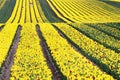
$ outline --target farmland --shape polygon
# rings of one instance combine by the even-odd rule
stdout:
[[[0,80],[120,80],[120,6],[119,8],[120,3],[119,1],[105,0],[0,0]]]

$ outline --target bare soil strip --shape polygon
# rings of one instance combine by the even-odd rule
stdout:
[[[13,40],[13,44],[12,42],[10,49],[8,53],[8,57],[7,55],[5,62],[3,63],[1,72],[0,76],[0,80],[9,80],[10,76],[10,72],[12,65],[14,61],[14,56],[16,52],[20,38],[20,34],[22,27],[20,26],[19,25],[14,38]]]
[[[61,75],[59,71],[56,66],[56,65],[53,61],[52,56],[51,56],[46,43],[44,39],[40,30],[39,25],[36,25],[36,30],[41,41],[40,44],[42,48],[44,55],[44,56],[46,59],[48,65],[51,70],[53,76],[53,80],[62,80],[61,77]]]

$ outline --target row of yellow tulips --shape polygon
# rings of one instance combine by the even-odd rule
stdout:
[[[85,55],[90,56],[98,60],[99,62],[100,63],[105,65],[109,67],[107,68],[111,70],[109,71],[107,71],[113,74],[114,73],[120,75],[120,54],[118,53],[116,53],[112,50],[108,49],[102,45],[101,45],[95,41],[89,38],[75,29],[68,25],[63,23],[56,23],[55,25],[67,36],[76,44],[86,52],[83,54],[87,54]],[[99,64],[99,66],[103,67],[102,66],[102,65]],[[96,61],[95,61],[96,63],[98,62]],[[119,77],[118,75],[117,77]]]
[[[14,38],[15,34],[17,30],[17,26],[19,25],[16,24],[6,24],[2,31],[0,33],[0,67],[1,67],[6,58],[11,45]]]
[[[11,73],[10,80],[19,80],[17,79],[24,80],[51,80],[52,78],[52,74],[50,70],[47,65],[46,60],[44,57],[42,50],[40,46],[40,40],[37,34],[35,27],[35,25],[30,23],[27,23],[22,25],[22,30],[20,36],[20,42],[19,42],[17,51],[14,58],[14,63],[11,69]]]
[[[114,37],[115,37],[115,38],[120,40],[120,30],[119,30],[115,28],[111,26],[113,25],[109,26],[104,24],[89,24],[92,26],[97,29],[102,31]],[[120,25],[118,26],[119,28],[120,26]],[[109,24],[109,23],[108,22],[108,24]]]
[[[93,28],[92,26],[97,27],[97,25],[92,25],[91,27],[87,25],[83,24],[78,24],[74,23],[76,24],[72,24],[73,26],[81,31],[82,31],[87,34],[92,38],[96,39],[98,41],[102,44],[110,46],[112,48],[114,48],[120,51],[120,40],[113,38],[115,37],[110,36],[99,30]],[[120,31],[119,30],[114,28],[112,32],[111,29],[112,31],[112,28],[107,26],[103,26],[98,28],[104,28],[102,29],[107,30],[111,32],[111,33],[114,32],[114,34],[118,35],[117,34],[116,32],[120,33]]]
[[[46,19],[43,12],[42,11],[41,7],[38,1],[39,0],[16,0],[16,4],[14,8],[13,12],[11,16],[7,22],[8,23],[14,22],[15,23],[21,23],[22,24],[26,22],[31,22],[35,23],[39,22],[42,23],[44,19],[46,22]]]
[[[90,4],[88,0],[71,0],[73,1],[69,0],[47,0],[53,10],[57,15],[62,16],[62,18],[60,17],[62,19],[66,21],[66,22],[70,22],[69,21],[63,18],[63,16],[70,20],[70,21],[78,23],[84,22],[87,23],[106,22],[119,22],[120,20],[119,21],[120,15],[118,14],[116,14],[112,12],[102,8],[96,4],[100,4],[102,2],[98,1],[94,1],[96,0],[91,1],[91,2]],[[107,3],[106,5],[104,4],[103,6],[107,6]],[[118,9],[114,8],[115,9],[117,10]]]
[[[112,80],[113,78],[105,73],[106,72],[103,72],[96,66],[90,61],[83,56],[78,52],[72,48],[70,44],[63,38],[61,37],[51,24],[47,23],[43,24],[40,24],[40,29],[45,39],[50,51],[51,55],[56,62],[59,68],[63,75],[67,77],[67,80],[83,80],[81,79],[90,80],[95,80],[93,79],[98,80],[96,79],[101,80],[99,79],[103,80],[104,79],[108,80],[106,79]]]

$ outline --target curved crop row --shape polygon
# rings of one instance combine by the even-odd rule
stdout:
[[[43,13],[47,19],[46,19],[45,22],[48,22],[49,21],[49,22],[63,22],[63,20],[61,20],[60,18],[58,18],[58,16],[54,13],[54,11],[50,8],[49,4],[47,3],[47,0],[38,0],[38,2],[37,3],[40,8],[40,12],[43,12],[41,14]],[[43,10],[41,11],[41,10]],[[38,3],[39,3],[39,4]],[[40,4],[40,5],[39,4]],[[40,6],[41,6],[41,7]],[[42,16],[41,17],[42,17]],[[44,17],[44,16],[43,16]],[[48,20],[47,20],[48,19]]]
[[[22,5],[21,13],[19,17],[20,17],[18,22],[22,24],[25,23],[26,19],[25,21],[26,15],[26,1],[28,0],[23,0]]]
[[[60,23],[56,24],[55,24],[65,35],[69,37],[69,39],[73,41],[73,43],[74,43],[85,52],[84,54],[89,57],[92,59],[90,60],[95,60],[93,61],[107,72],[111,74],[117,78],[119,78],[118,74],[119,76],[120,74],[120,54],[116,53],[115,52],[111,50],[106,48],[95,41],[94,41],[91,39],[90,39],[81,33],[70,26],[66,24],[61,23],[61,24]],[[103,66],[103,64],[106,65],[106,69],[105,70],[105,66]]]
[[[105,25],[116,28],[116,29],[120,30],[120,23],[103,23],[103,25]]]
[[[120,13],[120,9],[112,5],[106,3],[106,2],[110,2],[110,0],[108,1],[103,0],[99,1],[101,0],[96,1],[100,3],[99,4],[95,4],[96,0],[95,0],[91,2],[93,3],[91,4],[99,6],[104,9],[112,13],[119,15]],[[88,1],[89,1],[90,0],[88,0]],[[115,1],[116,0],[114,0],[114,1]],[[101,5],[102,5],[102,6],[101,7]]]
[[[62,16],[62,18],[60,17],[62,19],[66,21],[71,20],[73,22],[79,23],[83,22],[87,23],[88,21],[88,23],[103,22],[117,22],[119,21],[119,17],[120,15],[116,14],[113,13],[109,11],[98,6],[96,5],[100,3],[99,1],[94,1],[96,0],[91,1],[91,2],[90,4],[88,0],[71,0],[73,1],[67,0],[47,0],[51,7],[57,15]],[[60,15],[61,14],[63,15]],[[67,19],[64,19],[65,18]]]
[[[75,28],[83,32],[100,43],[103,44],[105,47],[108,47],[108,46],[111,47],[111,49],[115,50],[116,51],[120,52],[120,41],[118,39],[114,39],[114,37],[108,36],[107,34],[104,33],[104,32],[102,32],[87,25],[84,25],[84,24],[72,24]],[[101,27],[106,29],[109,29],[109,27]],[[117,31],[114,31],[116,33],[118,30],[115,29]],[[118,34],[118,35],[120,35]],[[112,32],[111,32],[112,33]],[[118,32],[119,33],[119,32]]]
[[[39,0],[36,0],[36,8],[38,8],[38,12],[42,20],[42,22],[48,22],[47,18],[46,17],[44,12],[43,12],[41,4],[40,5]],[[40,21],[39,19],[38,21]],[[43,1],[42,0],[42,2],[43,2]],[[45,5],[44,6],[45,8]],[[49,12],[49,14],[50,14],[50,13]]]
[[[45,21],[46,19],[42,11],[39,3],[38,0],[33,0],[33,3],[36,15],[37,20],[39,23],[43,23],[44,19]]]
[[[92,27],[97,29],[115,38],[116,39],[120,40],[120,30],[116,29],[113,27],[108,26],[103,24],[87,24],[90,25]],[[108,24],[109,24],[109,23],[108,22]],[[112,25],[111,24],[111,26],[112,26]]]
[[[57,16],[66,22],[68,23],[71,23],[71,21],[67,20],[65,17],[62,16],[62,14],[59,13],[59,11],[57,10],[57,8],[55,8],[55,6],[51,3],[51,1],[47,0],[48,3],[53,11],[53,10]],[[56,7],[57,7],[57,6]]]
[[[20,16],[21,10],[20,6],[22,6],[22,1],[24,0],[16,0],[16,3],[14,9],[10,18],[9,19],[6,23],[12,23],[13,22],[18,23],[19,18]]]
[[[31,23],[29,22],[33,23],[37,23],[40,22],[41,23],[45,20],[46,22],[46,19],[42,11],[41,9],[40,11],[41,8],[38,3],[39,3],[38,0],[16,0],[16,4],[13,11],[12,15],[7,22],[8,23],[12,23],[10,22],[15,23],[22,23],[20,24],[27,23]]]
[[[14,38],[15,34],[17,30],[17,26],[19,25],[16,24],[7,24],[4,28],[0,33],[0,67],[1,67],[6,58],[7,55],[9,51],[10,47],[12,43],[12,41]]]
[[[68,80],[83,79],[107,79],[112,80],[113,78],[105,73],[103,72],[90,61],[88,60],[83,56],[79,53],[74,50],[71,46],[72,45],[69,45],[67,41],[59,35],[57,31],[55,30],[51,24],[47,24],[47,23],[45,24],[40,24],[41,26],[40,28],[43,35],[49,48],[49,49],[51,52],[52,57],[55,59],[57,64],[60,69],[60,70],[63,74],[64,75],[66,76]]]
[[[47,65],[46,60],[44,57],[42,50],[39,43],[40,40],[39,39],[36,31],[35,26],[34,24],[27,23],[23,25],[22,30],[20,36],[21,36],[20,38],[20,42],[19,42],[17,51],[14,58],[14,63],[11,69],[11,73],[10,80],[20,79],[29,80],[42,80],[40,79],[45,80],[51,80],[52,78],[52,74],[50,70]]]
[[[30,13],[30,18],[31,16],[32,23],[37,23],[37,19],[34,8],[33,0],[29,0]]]

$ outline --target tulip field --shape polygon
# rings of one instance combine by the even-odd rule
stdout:
[[[120,8],[120,4],[119,0],[62,0],[0,0],[0,80],[120,80]]]

